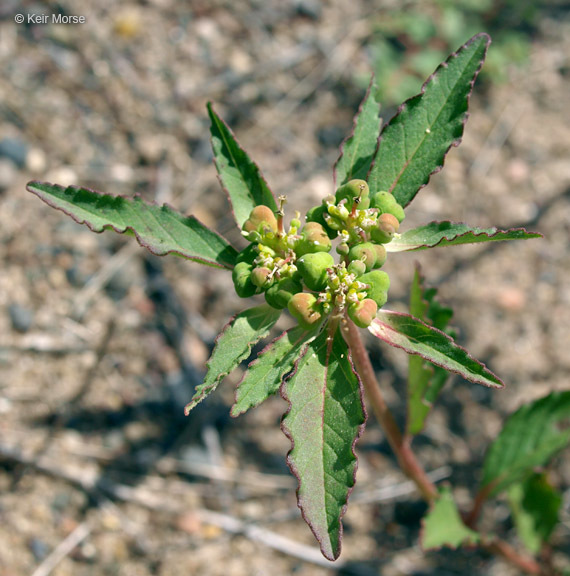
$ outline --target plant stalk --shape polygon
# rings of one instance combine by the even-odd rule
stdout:
[[[490,553],[500,556],[518,568],[526,574],[535,575],[542,575],[544,572],[539,564],[532,558],[520,555],[515,549],[506,542],[499,539],[497,539],[490,543],[483,544],[482,547]]]
[[[392,414],[385,401],[367,352],[360,336],[359,330],[353,322],[345,318],[341,322],[343,335],[350,349],[353,361],[376,417],[383,430],[403,472],[415,483],[419,491],[426,502],[430,503],[437,498],[438,493],[436,488],[417,459],[411,447],[411,437],[403,436]],[[544,574],[541,567],[533,558],[522,556],[506,542],[500,539],[496,539],[491,542],[482,544],[482,547],[491,553],[501,556],[527,574],[536,575]],[[471,523],[476,523],[480,508],[488,494],[484,493],[480,495],[479,501],[470,517]]]
[[[360,336],[359,330],[353,322],[347,319],[342,319],[343,334],[352,354],[352,358],[376,417],[381,426],[402,470],[416,485],[422,496],[428,503],[433,501],[437,496],[437,489],[417,459],[411,448],[410,439],[403,436],[392,414],[385,401],[367,352]]]

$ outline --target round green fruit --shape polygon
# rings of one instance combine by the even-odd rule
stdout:
[[[271,270],[266,267],[254,267],[251,273],[251,280],[254,285],[265,290],[272,282]]]
[[[300,292],[293,295],[290,299],[287,307],[294,318],[298,320],[299,324],[306,329],[310,329],[316,326],[321,319],[321,314],[319,310],[316,297],[312,294],[305,292]]]
[[[399,229],[399,221],[393,214],[385,213],[379,216],[375,227],[371,229],[370,234],[373,241],[383,244],[388,243],[393,239],[394,235]]]
[[[283,278],[267,289],[265,293],[265,299],[269,305],[277,309],[283,309],[287,307],[289,302],[293,295],[301,292],[302,288],[301,284],[295,281],[291,278]]]
[[[335,196],[337,204],[346,199],[346,206],[349,210],[352,208],[355,198],[360,198],[358,207],[362,209],[366,208],[369,203],[368,197],[369,195],[369,187],[365,180],[358,179],[354,179],[337,189]]]
[[[274,212],[268,206],[262,205],[258,205],[253,208],[248,219],[243,225],[242,229],[246,232],[262,231],[264,228],[268,228],[273,231],[277,231],[277,221]]]
[[[360,260],[354,260],[349,263],[347,268],[348,272],[358,277],[362,275],[366,272],[366,266],[364,262]]]
[[[308,253],[325,252],[329,252],[331,248],[331,241],[324,228],[319,222],[307,222],[301,232],[300,237],[295,246],[295,251],[298,257]]]
[[[306,254],[297,260],[296,264],[306,286],[311,290],[316,291],[320,291],[324,290],[327,284],[327,269],[334,266],[334,259],[331,254],[324,252]]]
[[[381,244],[373,244],[376,256],[376,261],[373,268],[381,268],[385,262],[387,257],[387,253],[385,247]]]
[[[232,271],[232,279],[234,284],[235,290],[239,297],[244,298],[250,297],[254,295],[257,289],[257,287],[253,284],[251,280],[252,266],[246,262],[238,262]]]
[[[399,223],[404,220],[405,216],[403,207],[399,204],[391,193],[383,191],[371,196],[370,206],[377,209],[382,213],[387,213],[391,214],[397,218]]]
[[[368,327],[376,316],[378,307],[375,301],[367,298],[357,303],[351,303],[348,307],[348,315],[358,327],[363,328]]]
[[[389,289],[390,283],[388,274],[382,271],[374,270],[367,273],[358,278],[358,281],[368,285],[367,293],[367,297],[375,302],[380,309],[387,301],[387,293]]]
[[[350,262],[358,260],[362,261],[365,265],[367,271],[371,271],[375,266],[377,257],[375,245],[369,241],[361,244],[356,245],[351,248],[348,255],[348,259]]]

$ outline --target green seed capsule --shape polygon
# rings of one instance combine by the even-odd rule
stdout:
[[[251,280],[254,285],[260,288],[265,289],[271,285],[272,281],[271,271],[266,267],[255,267],[251,273]]]
[[[382,213],[388,213],[393,215],[398,219],[398,223],[404,221],[405,216],[403,207],[399,204],[391,193],[383,191],[371,196],[370,206],[377,209]]]
[[[302,287],[300,283],[295,281],[291,278],[283,278],[268,288],[265,293],[265,299],[269,305],[277,309],[283,309],[287,307],[289,302],[293,295],[302,291]]]
[[[387,293],[389,289],[390,283],[388,274],[382,271],[374,270],[359,277],[358,281],[368,285],[367,294],[367,298],[374,300],[379,308],[385,304],[387,300]]]
[[[295,246],[295,251],[298,257],[308,253],[325,252],[329,252],[331,248],[331,241],[324,228],[319,222],[307,222],[303,228],[300,235],[301,237],[297,242]]]
[[[332,255],[326,252],[319,252],[317,253],[306,254],[296,261],[297,266],[307,287],[311,290],[317,291],[321,291],[325,289],[327,282],[327,269],[333,267],[334,261]]]
[[[348,315],[358,327],[363,328],[368,327],[376,316],[378,307],[375,301],[371,299],[365,299],[357,303],[351,303],[348,307]]]
[[[250,297],[255,294],[257,287],[253,284],[251,280],[252,266],[246,262],[238,262],[232,271],[232,279],[234,284],[235,290],[239,297],[244,298]]]
[[[306,292],[300,292],[293,295],[288,302],[288,308],[293,317],[296,318],[301,326],[306,329],[310,329],[316,326],[321,319],[321,313],[318,309],[317,299],[314,295]]]
[[[366,271],[370,271],[375,267],[376,261],[376,250],[374,245],[370,242],[366,242],[352,247],[349,252],[348,257],[349,261],[359,260],[363,262],[366,267]]]
[[[389,213],[384,213],[379,216],[375,227],[370,232],[371,237],[374,241],[382,244],[390,242],[399,228],[399,221],[395,216]]]
[[[274,213],[268,206],[262,205],[258,205],[252,210],[248,219],[243,225],[242,229],[246,232],[252,232],[254,231],[261,232],[265,227],[275,232],[277,231],[277,221]]]
[[[349,264],[347,269],[349,273],[353,274],[357,277],[363,275],[366,271],[366,266],[364,262],[360,260],[352,260]]]
[[[362,209],[365,207],[360,205],[369,197],[369,188],[367,183],[363,180],[358,179],[354,179],[337,189],[335,196],[337,204],[343,200],[346,200],[346,206],[349,210],[352,209],[353,203],[355,198],[360,198],[359,206],[358,207]]]
[[[373,244],[376,255],[376,261],[374,265],[375,270],[382,267],[385,262],[387,257],[387,253],[385,247],[381,244]]]

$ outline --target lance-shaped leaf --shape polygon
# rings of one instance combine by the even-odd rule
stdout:
[[[340,186],[352,179],[366,179],[378,145],[378,138],[382,121],[379,115],[380,105],[375,98],[374,82],[372,78],[367,92],[355,118],[352,132],[341,146],[341,154],[334,166],[334,174],[335,186]]]
[[[438,549],[442,547],[449,547],[455,549],[462,545],[472,545],[480,542],[480,535],[466,526],[463,522],[455,504],[450,488],[445,487],[440,490],[440,494],[438,499],[434,501],[429,512],[422,522],[421,541],[422,549],[427,550]]]
[[[371,333],[380,339],[391,345],[402,349],[411,354],[415,354],[448,371],[458,373],[466,379],[476,383],[495,388],[503,387],[504,383],[483,364],[475,359],[463,348],[455,343],[453,339],[443,332],[407,314],[390,311],[380,310],[368,329]]]
[[[526,477],[536,468],[546,465],[550,459],[570,442],[570,391],[553,393],[534,402],[524,405],[507,420],[499,435],[489,448],[484,463],[482,486],[491,496]]]
[[[414,198],[420,188],[426,185],[432,173],[441,170],[445,156],[451,147],[459,145],[467,118],[468,101],[474,82],[483,63],[490,40],[487,34],[478,34],[440,65],[423,86],[420,94],[404,102],[381,134],[379,148],[368,178],[371,193],[384,190],[393,193],[398,202],[404,207]]]
[[[207,372],[202,383],[198,385],[192,398],[185,408],[186,415],[200,402],[207,396],[214,391],[221,380],[243,360],[251,353],[251,346],[267,335],[280,316],[281,311],[264,304],[244,311],[232,318],[218,336],[211,356],[207,363]]]
[[[423,428],[426,418],[445,383],[448,378],[448,372],[444,369],[427,362],[418,355],[410,355],[409,359],[408,382],[408,398],[407,433],[411,435],[419,434]],[[411,289],[410,302],[410,312],[412,316],[429,323],[444,332],[453,313],[451,309],[443,306],[434,300],[436,289],[425,289],[419,266],[416,267]]]
[[[292,370],[304,346],[315,336],[315,332],[308,332],[303,328],[298,326],[283,333],[268,345],[249,366],[237,388],[235,401],[230,414],[235,417],[260,404],[278,391],[284,376]]]
[[[508,491],[508,499],[518,536],[529,551],[534,554],[538,554],[543,544],[547,542],[558,521],[559,510],[562,504],[562,496],[556,489],[552,487],[544,474],[534,474],[523,482],[512,485]]]
[[[275,199],[257,165],[251,160],[246,152],[241,148],[231,130],[217,114],[209,102],[208,111],[211,122],[211,139],[215,164],[220,181],[230,200],[237,225],[241,228],[256,205],[265,205],[276,211],[277,207]]]
[[[522,228],[515,228],[504,230],[500,230],[494,227],[490,228],[483,228],[473,227],[463,223],[456,223],[448,221],[432,222],[426,225],[407,231],[396,237],[389,243],[385,245],[387,251],[391,252],[414,251],[438,247],[477,243],[538,238],[543,236],[538,233],[528,232]]]
[[[192,216],[184,216],[166,204],[162,206],[147,203],[138,196],[130,198],[105,194],[84,188],[71,186],[65,188],[58,185],[34,181],[27,184],[27,189],[49,205],[65,213],[78,223],[87,225],[92,231],[100,233],[108,229],[134,235],[140,244],[154,254],[161,256],[171,253],[204,264],[221,268],[232,268],[236,261],[237,251],[221,236],[208,228]]]
[[[287,459],[289,467],[300,483],[297,492],[298,504],[304,517],[320,544],[323,555],[332,561],[339,556],[342,536],[342,517],[346,509],[348,497],[354,485],[357,462],[354,450],[355,444],[363,430],[366,416],[363,405],[360,383],[354,371],[347,346],[337,329],[331,339],[326,329],[306,347],[304,355],[297,361],[295,374],[281,387],[282,396],[291,404],[282,422],[282,429],[291,440],[292,446]]]

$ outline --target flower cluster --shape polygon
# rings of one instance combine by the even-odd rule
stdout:
[[[391,241],[404,217],[403,209],[389,192],[381,192],[370,196],[367,183],[362,180],[352,180],[337,190],[335,196],[326,197],[321,205],[310,210],[302,227],[297,212],[286,232],[283,223],[285,198],[280,198],[280,208],[275,213],[267,206],[255,206],[241,231],[251,244],[238,255],[238,262],[233,271],[233,280],[237,294],[244,298],[263,292],[268,303],[278,309],[287,308],[303,327],[310,329],[319,324],[326,316],[347,314],[360,327],[367,327],[388,298],[389,276],[380,270],[386,259],[385,244]],[[333,239],[338,239],[336,250],[342,259],[338,265],[330,253]]]

